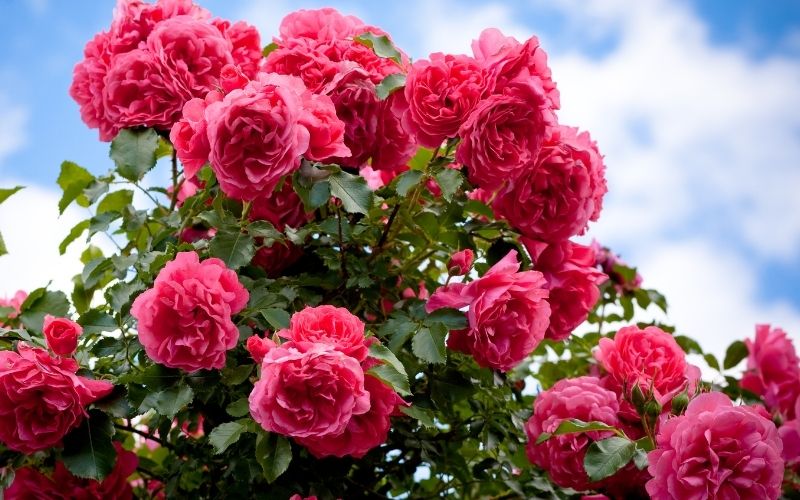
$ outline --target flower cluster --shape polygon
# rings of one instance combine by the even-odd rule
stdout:
[[[253,417],[265,430],[294,438],[297,443],[305,447],[317,458],[348,455],[358,458],[385,441],[390,427],[390,416],[396,414],[398,407],[406,404],[398,394],[368,370],[382,361],[369,357],[369,345],[377,339],[365,337],[364,323],[345,309],[326,305],[306,308],[292,315],[289,328],[277,333],[286,341],[278,345],[270,340],[257,337],[248,338],[247,346],[255,360],[260,364],[261,375],[249,397],[250,410]]]

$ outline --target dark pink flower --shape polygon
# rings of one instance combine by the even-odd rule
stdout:
[[[261,363],[268,352],[278,346],[274,341],[267,337],[261,337],[257,335],[251,335],[246,342],[246,349],[257,364]]]
[[[648,453],[649,472],[653,477],[647,484],[647,491],[654,500],[664,500],[678,498],[744,498],[775,499],[779,497],[784,470],[784,463],[781,457],[781,443],[774,424],[747,406],[734,406],[726,395],[712,392],[700,395],[690,402],[684,415],[669,419],[660,426],[656,440],[656,449]]]
[[[365,335],[365,325],[360,319],[352,314],[345,308],[328,305],[322,305],[315,307],[307,307],[300,311],[293,314],[290,320],[289,328],[281,331],[279,335],[296,343],[305,342],[328,345],[356,359],[360,362],[366,359],[368,352]]]
[[[470,249],[464,249],[452,255],[448,263],[448,269],[451,274],[459,276],[467,274],[472,268],[474,257],[474,252]]]
[[[795,403],[800,395],[800,363],[793,344],[784,331],[779,328],[772,328],[768,325],[757,325],[754,339],[744,340],[749,352],[746,371],[742,378],[741,387],[761,396],[770,411],[780,412],[784,419],[790,420],[800,416],[795,413]]]
[[[48,346],[52,352],[59,356],[69,356],[77,349],[78,338],[81,334],[83,330],[81,326],[67,318],[57,318],[48,314],[44,316],[43,331]]]

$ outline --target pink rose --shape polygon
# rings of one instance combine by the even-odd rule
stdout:
[[[755,338],[744,340],[749,352],[746,371],[742,378],[741,387],[761,396],[770,411],[780,412],[784,419],[790,420],[800,416],[795,413],[795,403],[800,395],[800,363],[793,344],[781,328],[772,328],[768,325],[757,325]]]
[[[348,455],[357,458],[363,457],[367,452],[386,441],[391,424],[390,418],[397,410],[398,406],[406,405],[405,401],[393,390],[381,381],[370,375],[364,375],[364,385],[370,396],[370,408],[368,412],[353,416],[344,431],[340,434],[334,436],[299,438],[295,440],[300,444],[305,447],[317,458],[321,458],[329,456],[343,457]]]
[[[81,118],[88,127],[99,129],[100,141],[111,141],[118,131],[119,127],[106,118],[103,97],[106,76],[112,55],[109,47],[110,35],[104,32],[98,34],[85,45],[84,52],[84,59],[75,66],[73,73],[73,80],[70,86],[69,93],[79,106]]]
[[[114,10],[111,31],[113,42],[112,46],[113,52],[117,54],[135,49],[142,43],[146,41],[149,35],[161,21],[178,16],[185,16],[198,20],[206,20],[211,16],[210,12],[195,4],[190,0],[159,0],[154,3],[149,3],[139,0],[119,0]]]
[[[170,140],[175,148],[177,157],[183,165],[186,178],[191,179],[195,177],[197,173],[208,161],[210,150],[206,129],[205,112],[208,102],[203,99],[195,98],[190,100],[184,105],[182,119],[174,124],[170,133]]]
[[[284,40],[289,40],[297,38],[309,38],[324,41],[348,38],[366,31],[366,26],[363,21],[352,15],[343,15],[334,8],[327,7],[325,8],[308,10],[300,9],[288,14],[282,19],[279,29],[280,36]]]
[[[700,378],[700,369],[686,362],[685,354],[673,337],[657,327],[653,326],[641,329],[636,326],[627,326],[619,329],[614,338],[601,338],[594,356],[608,374],[608,378],[604,380],[605,385],[625,399],[630,398],[630,391],[637,384],[644,394],[648,394],[651,387],[656,401],[663,406],[668,404],[675,395],[687,389],[692,395]],[[625,401],[622,405],[625,415],[638,420],[636,411],[629,402]]]
[[[550,324],[545,336],[550,339],[559,341],[568,338],[577,327],[586,320],[600,297],[599,285],[607,279],[606,275],[596,269],[593,248],[568,241],[550,245],[523,238],[523,242],[531,254],[535,263],[534,268],[543,273],[549,288],[549,301],[551,309]]]
[[[489,28],[480,33],[479,39],[473,41],[472,48],[475,59],[486,68],[491,75],[494,83],[493,92],[502,92],[507,83],[516,79],[526,79],[543,89],[548,99],[550,108],[556,109],[560,107],[559,93],[551,77],[551,71],[547,64],[547,56],[536,37],[529,38],[525,43],[521,43],[513,37],[506,37],[497,28]]]
[[[266,58],[264,67],[265,71],[288,75],[300,77],[311,92],[323,93],[324,88],[347,70],[347,65],[342,62],[331,60],[324,52],[324,46],[314,39],[308,38],[297,38],[289,40],[273,51]]]
[[[525,175],[517,179],[495,199],[494,208],[498,215],[508,220],[511,225],[525,235],[545,242],[559,242],[584,231],[589,221],[597,220],[602,206],[602,199],[607,190],[602,159],[594,143],[586,132],[580,133],[574,128],[559,126],[552,129],[537,159],[530,167],[530,175]]]
[[[368,352],[365,335],[365,326],[363,322],[344,308],[327,305],[322,305],[315,307],[307,307],[300,311],[293,314],[290,320],[289,329],[280,331],[279,335],[296,343],[305,342],[328,345],[361,362],[366,359]]]
[[[444,307],[459,308],[467,306],[468,329],[451,331],[447,341],[449,348],[472,355],[480,366],[505,371],[511,370],[530,354],[542,340],[549,323],[550,309],[547,299],[546,282],[539,271],[520,271],[516,251],[512,250],[480,278],[467,284],[454,283],[436,290],[425,306],[428,312]]]
[[[251,416],[267,431],[298,438],[334,436],[344,431],[353,416],[365,413],[370,409],[370,397],[364,386],[364,373],[358,361],[326,344],[296,343],[289,342],[269,351],[262,362],[260,378],[249,397]]]
[[[372,153],[371,166],[387,174],[389,181],[407,168],[408,163],[415,154],[418,148],[413,133],[407,128],[403,119],[407,106],[403,92],[398,90],[382,101],[382,107],[378,119],[375,147]]]
[[[553,433],[564,420],[577,419],[587,422],[592,421],[602,422],[611,426],[619,426],[617,412],[619,408],[616,394],[600,386],[598,378],[585,376],[576,378],[560,380],[551,388],[539,394],[535,400],[533,414],[525,425],[528,442],[526,449],[528,460],[548,471],[551,480],[559,486],[579,490],[589,489],[591,484],[583,466],[584,457],[591,442],[609,437],[611,433],[607,431],[596,431],[584,433],[576,433],[554,436],[539,445],[535,444],[538,437],[544,432]]]
[[[25,467],[16,471],[14,482],[5,492],[7,500],[20,500],[36,498],[47,499],[102,499],[129,500],[133,498],[133,493],[128,478],[135,472],[138,465],[138,459],[135,453],[125,450],[118,441],[113,443],[117,453],[117,459],[111,473],[101,481],[79,478],[71,474],[62,462],[57,462],[51,479],[32,467]]]
[[[5,297],[0,297],[0,307],[12,308],[13,312],[8,313],[7,318],[12,319],[17,317],[20,311],[21,306],[27,298],[28,294],[22,290],[18,290],[11,298]],[[0,327],[6,326],[0,321]]]
[[[467,166],[470,181],[475,185],[493,191],[504,186],[507,182],[528,174],[543,145],[547,129],[555,124],[555,118],[543,90],[534,79],[514,80],[503,87],[502,92],[490,96],[479,103],[460,128],[458,134],[461,138],[455,160]]]
[[[472,268],[474,257],[474,252],[470,249],[466,249],[455,253],[451,256],[447,266],[451,274],[458,276],[462,276],[468,273]]]
[[[240,333],[230,317],[245,308],[249,297],[247,290],[241,285],[235,272],[227,268],[221,260],[214,258],[207,259],[201,262],[196,252],[181,252],[159,272],[152,288],[138,296],[132,305],[131,313],[138,321],[139,340],[150,358],[163,365],[192,372],[202,369],[220,369],[224,367],[227,351],[235,347]]]
[[[259,73],[258,77],[243,89],[231,91],[222,101],[213,103],[206,108],[205,115],[210,146],[210,161],[223,192],[234,199],[249,200],[270,194],[282,177],[300,168],[300,156],[308,152],[315,159],[318,154],[346,154],[343,138],[343,124],[336,118],[332,103],[327,97],[311,95],[299,79],[282,75]]]
[[[110,393],[113,388],[111,383],[77,376],[78,364],[72,358],[54,358],[42,349],[30,347],[20,342],[17,346],[17,351],[0,351],[0,441],[9,448],[27,454],[57,445],[67,433],[78,426],[87,414],[85,407]]]
[[[432,53],[429,60],[422,59],[415,61],[407,77],[404,93],[408,103],[407,126],[416,136],[417,140],[425,146],[433,148],[440,146],[445,139],[456,136],[459,129],[478,104],[487,94],[491,83],[489,77],[481,66],[473,58],[463,55]]]
[[[790,467],[797,471],[800,467],[800,419],[797,418],[786,422],[777,430],[782,443],[782,455],[787,467]]]
[[[278,345],[268,337],[261,337],[257,335],[251,335],[246,342],[246,348],[252,358],[257,364],[261,364],[264,358],[269,351]]]
[[[59,356],[69,356],[77,349],[78,338],[83,331],[81,326],[67,318],[57,318],[48,314],[44,316],[43,331],[48,346],[50,350]]]
[[[647,491],[654,500],[680,498],[745,498],[778,499],[784,471],[784,463],[781,457],[781,444],[775,425],[747,406],[735,407],[725,394],[712,392],[700,395],[690,402],[684,415],[669,419],[660,426],[656,439],[656,449],[648,454],[649,465],[648,470],[653,477],[647,484]]]
[[[249,78],[254,78],[263,59],[260,36],[256,28],[242,21],[237,22],[232,24],[230,21],[218,19],[210,21],[232,45],[231,54],[233,61],[237,68],[241,70],[243,74]]]

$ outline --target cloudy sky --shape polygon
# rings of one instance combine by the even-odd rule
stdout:
[[[209,0],[201,3],[218,16],[257,24],[265,41],[274,34],[281,17],[293,8],[331,5],[390,31],[398,44],[417,59],[433,51],[468,52],[470,40],[486,27],[496,27],[521,39],[537,34],[550,55],[551,67],[562,94],[561,121],[590,131],[605,154],[610,188],[601,221],[593,226],[589,235],[616,249],[640,269],[647,285],[665,292],[671,304],[670,319],[685,333],[699,339],[704,347],[720,353],[731,340],[748,336],[758,321],[781,325],[800,342],[800,87],[800,3],[793,0],[624,1],[620,0],[507,1],[407,0],[402,2]],[[108,169],[107,148],[81,123],[76,106],[67,95],[73,65],[80,59],[84,43],[110,23],[113,1],[58,2],[51,0],[7,0],[0,3],[0,186],[23,184],[29,187],[0,207],[0,226],[12,255],[0,257],[0,295],[53,282],[64,287],[78,268],[75,254],[58,259],[56,246],[81,214],[73,211],[57,218],[55,181],[61,160],[70,159],[98,173]]]

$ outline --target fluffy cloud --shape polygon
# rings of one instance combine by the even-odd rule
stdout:
[[[24,107],[10,105],[7,98],[0,94],[0,168],[2,168],[4,161],[9,155],[22,147],[25,143],[25,131],[28,118],[28,112]]]

